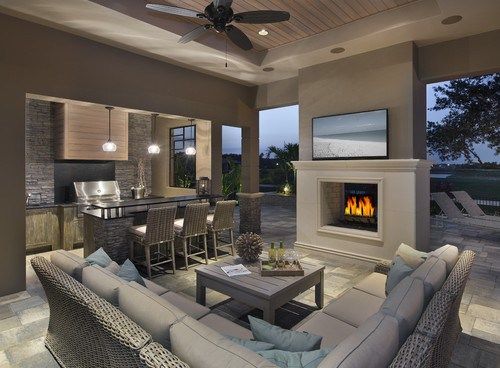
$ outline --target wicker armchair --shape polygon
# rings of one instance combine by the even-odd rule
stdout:
[[[151,344],[151,336],[138,325],[109,303],[99,297],[84,286],[42,257],[35,257],[30,261],[46,293],[50,310],[49,324],[45,342],[47,348],[62,367],[81,368],[133,367],[150,368],[170,367],[183,368],[188,367],[172,354],[155,343]]]
[[[146,225],[138,226],[134,226],[129,229],[130,235],[130,243],[129,258],[145,266],[147,270],[148,279],[151,279],[152,273],[152,267],[168,263],[172,263],[172,269],[175,274],[174,223],[177,207],[163,207],[150,209],[147,214]],[[134,253],[135,244],[139,244],[143,247],[144,253],[144,261],[140,260]],[[156,256],[156,261],[152,263],[151,258],[151,248],[156,246],[157,250],[154,256]],[[163,245],[166,248],[164,253],[160,250]],[[167,255],[170,251],[170,257]]]
[[[185,261],[185,267],[187,271],[189,266],[188,259],[194,256],[203,255],[205,259],[205,263],[208,264],[207,235],[207,228],[206,224],[210,203],[193,203],[186,206],[185,214],[184,218],[175,220],[174,225],[175,236],[180,239],[181,239],[183,248],[182,250]],[[198,238],[202,236],[203,242],[203,250],[197,245],[193,245],[192,242],[193,238]]]
[[[230,247],[231,253],[234,257],[234,210],[237,202],[233,200],[227,201],[217,201],[214,214],[207,215],[207,226],[208,230],[212,235],[215,261],[218,257],[217,250]],[[229,243],[223,242],[220,243],[218,238],[224,230],[229,232]]]

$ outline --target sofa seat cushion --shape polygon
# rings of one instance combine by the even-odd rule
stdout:
[[[437,292],[442,286],[446,279],[446,262],[431,255],[428,259],[411,274],[411,277],[419,279],[423,281],[424,287],[424,295],[425,299],[424,304],[425,306],[429,302],[435,292]]]
[[[97,265],[93,265],[84,268],[82,274],[82,281],[83,285],[90,289],[99,296],[117,307],[118,304],[118,287],[127,283],[127,282],[111,272]]]
[[[448,275],[455,265],[458,260],[459,256],[458,248],[455,246],[447,244],[437,249],[429,254],[443,260],[446,264],[446,271]]]
[[[393,289],[384,302],[380,310],[383,313],[391,316],[397,319],[399,328],[400,345],[402,345],[404,342],[413,331],[423,311],[424,305],[424,288],[422,280],[410,277],[406,277]]]
[[[198,320],[200,322],[216,331],[222,335],[235,337],[242,339],[249,340],[253,339],[253,334],[250,330],[239,325],[233,322],[214,313],[210,313]]]
[[[390,316],[380,313],[378,313],[371,317],[357,329],[333,349],[321,363],[317,368],[373,368],[388,367],[398,352],[399,346],[399,334],[398,323],[396,319]],[[336,331],[331,331],[332,335]]]
[[[152,281],[145,278],[143,278],[145,285],[149,290],[158,295],[161,295],[169,291],[169,290],[160,285],[157,284]]]
[[[293,328],[295,330],[308,332],[323,337],[321,344],[321,348],[330,348],[336,346],[348,336],[356,330],[356,327],[351,325],[320,311],[319,311],[304,322],[299,324]]]
[[[171,291],[161,295],[161,297],[184,312],[188,315],[195,319],[199,319],[209,313],[210,309],[191,300],[186,297]]]
[[[357,327],[378,311],[383,303],[384,299],[357,289],[351,289],[338,298],[327,305],[323,310],[323,312],[329,315],[353,326]]]
[[[71,252],[63,250],[57,250],[51,254],[50,259],[52,263],[67,274],[71,276],[77,280],[77,281],[81,282],[82,278],[82,272],[83,268],[89,266],[89,263],[83,258]]]
[[[118,293],[118,302],[120,310],[131,319],[142,327],[146,331],[152,335],[154,341],[158,342],[168,349],[170,348],[170,326],[186,316],[186,313],[170,303],[168,301],[135,282],[130,283],[119,286]]]
[[[256,353],[233,342],[214,330],[200,322],[188,316],[186,316],[180,321],[171,326],[170,332],[172,352],[191,367],[216,368],[226,367],[245,368],[273,368],[277,367]]]
[[[378,297],[385,299],[386,296],[385,291],[385,287],[387,276],[380,273],[374,272],[368,276],[355,286],[354,288],[365,292]]]

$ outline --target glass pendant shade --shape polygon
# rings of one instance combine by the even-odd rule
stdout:
[[[117,148],[117,146],[111,139],[111,112],[114,108],[110,106],[109,106],[104,107],[108,110],[108,140],[102,146],[102,150],[105,152],[116,152]]]
[[[153,143],[148,148],[148,153],[151,154],[159,154],[160,152],[160,148],[157,144]]]
[[[185,150],[185,154],[191,156],[196,154],[196,150],[195,147],[187,147]]]
[[[113,142],[109,140],[110,141],[108,141],[102,145],[102,148],[104,152],[115,152],[117,149],[117,145]]]

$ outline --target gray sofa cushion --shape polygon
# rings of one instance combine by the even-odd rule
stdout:
[[[385,299],[383,299],[360,290],[355,289],[351,289],[327,305],[323,310],[323,312],[331,316],[356,327],[360,325],[379,310]]]
[[[181,295],[171,291],[161,295],[161,298],[166,300],[170,303],[178,308],[188,315],[195,319],[199,319],[204,316],[210,313],[210,309],[195,302]]]
[[[214,313],[211,313],[199,319],[199,323],[200,322],[216,331],[225,336],[230,336],[242,339],[248,340],[253,339],[253,335],[251,330],[245,328],[233,322]]]
[[[126,282],[111,272],[97,265],[93,265],[84,268],[82,274],[82,283],[99,296],[117,307],[118,304],[118,287],[126,283]]]
[[[242,368],[246,367],[251,368],[273,368],[277,367],[257,354],[231,341],[212,329],[188,316],[186,316],[180,321],[171,326],[170,333],[172,352],[191,367],[215,368],[228,367]]]
[[[424,305],[427,305],[434,293],[440,289],[446,279],[446,264],[444,261],[433,256],[430,256],[427,260],[412,273],[410,277],[416,278],[422,280],[424,285],[424,297],[425,295]]]
[[[335,318],[321,311],[319,311],[297,325],[293,329],[295,330],[309,332],[323,337],[321,344],[321,348],[330,347],[334,347],[355,331],[356,327]]]
[[[170,348],[170,334],[169,330],[171,325],[183,318],[186,314],[163,298],[157,295],[141,285],[135,282],[122,285],[118,288],[118,303],[121,311],[145,330],[152,335],[153,339],[161,344],[168,349]]]
[[[360,326],[356,331],[335,347],[321,363],[317,368],[375,368],[388,367],[395,356],[399,348],[399,332],[397,320],[393,317],[381,313],[377,313]],[[330,332],[335,334],[335,331]]]
[[[368,276],[355,286],[354,288],[368,293],[381,298],[385,299],[386,295],[385,292],[385,287],[387,276],[380,273],[374,272]]]
[[[446,271],[448,275],[455,265],[458,260],[459,256],[458,248],[455,246],[447,244],[437,249],[429,254],[443,260],[446,264]]]
[[[147,288],[154,293],[158,295],[161,295],[169,291],[169,290],[160,285],[157,284],[145,278],[143,278],[143,280]]]
[[[51,254],[50,259],[53,264],[62,270],[69,275],[75,278],[76,280],[81,282],[82,278],[82,269],[90,265],[84,258],[80,257],[74,253],[63,250],[57,250]]]
[[[397,285],[387,297],[380,310],[383,313],[398,319],[400,344],[401,346],[404,342],[413,331],[422,313],[424,305],[424,288],[422,280],[410,277],[406,277]]]

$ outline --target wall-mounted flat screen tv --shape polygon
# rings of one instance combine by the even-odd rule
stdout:
[[[378,110],[312,118],[313,152],[313,160],[354,159],[381,159],[388,158],[388,109]]]

